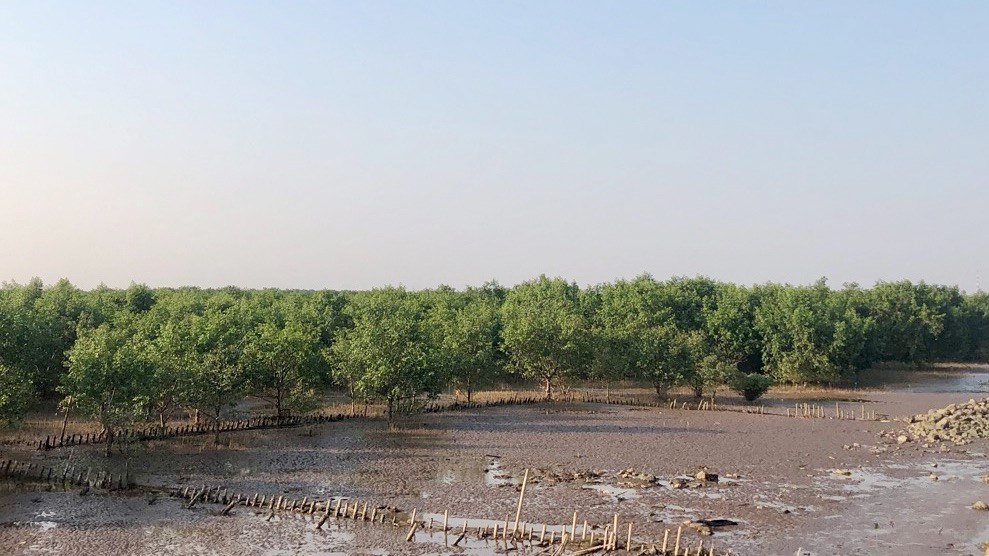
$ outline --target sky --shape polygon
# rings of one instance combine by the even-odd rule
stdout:
[[[737,283],[809,283],[826,276],[830,285],[905,279],[958,286],[970,292],[989,279],[989,32],[989,2],[927,2],[508,1],[70,2],[0,0],[0,281],[67,278],[84,289],[105,285],[360,289],[399,284],[412,288],[478,285],[493,279],[508,286],[546,273],[591,285],[648,272],[657,278],[703,275]]]

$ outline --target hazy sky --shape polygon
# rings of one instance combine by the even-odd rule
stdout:
[[[825,275],[831,284],[900,279],[955,284],[974,292],[978,273],[989,284],[989,2],[654,2],[497,1],[341,2],[52,2],[0,0],[0,280],[69,279],[84,288],[130,284],[358,289],[400,283],[413,288],[476,285],[492,278],[509,285],[545,273],[591,284],[648,272],[657,277],[704,274],[724,281],[808,283]]]

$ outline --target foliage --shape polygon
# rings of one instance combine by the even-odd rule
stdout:
[[[773,381],[772,377],[766,375],[755,373],[751,373],[747,374],[739,372],[732,376],[729,384],[732,389],[743,396],[745,400],[750,402],[754,401],[760,397],[773,385]]]
[[[392,408],[451,387],[468,392],[500,378],[506,369],[542,384],[547,394],[571,380],[638,381],[650,384],[660,393],[682,385],[704,394],[722,384],[737,385],[740,376],[764,375],[785,383],[828,383],[856,380],[876,362],[899,362],[916,365],[945,360],[989,360],[989,294],[960,292],[958,288],[905,281],[878,283],[870,289],[851,284],[832,290],[823,279],[809,286],[770,284],[746,287],[700,278],[675,277],[661,282],[645,274],[635,278],[582,288],[563,279],[542,277],[507,289],[494,282],[460,291],[445,287],[419,292],[390,288],[361,292],[176,288],[153,288],[139,283],[120,290],[103,286],[84,292],[64,279],[48,286],[38,279],[0,286],[0,409],[5,420],[15,419],[34,398],[73,395],[73,403],[111,430],[137,420],[164,421],[182,411],[204,411],[215,419],[250,395],[270,401],[275,413],[306,411],[322,388],[344,388],[355,401],[383,400]]]
[[[33,386],[28,376],[23,371],[4,365],[0,363],[0,421],[9,425],[20,421],[24,415],[32,399]]]
[[[355,297],[347,309],[354,326],[343,331],[326,354],[332,365],[334,379],[346,386],[353,395],[365,399],[380,398],[386,401],[389,420],[394,416],[397,402],[424,394],[436,394],[442,385],[442,374],[440,369],[432,364],[428,351],[428,339],[425,332],[426,308],[421,298],[402,289],[388,288],[375,290]]]
[[[107,455],[113,442],[114,431],[140,418],[146,407],[143,402],[149,389],[153,366],[150,343],[139,334],[132,321],[122,318],[113,326],[106,323],[92,330],[82,332],[68,354],[69,367],[59,387],[60,392],[73,400],[75,406],[96,419],[107,433]]]
[[[433,294],[427,323],[430,334],[430,354],[436,367],[451,384],[465,391],[468,403],[472,400],[472,393],[479,386],[491,381],[500,369],[500,324],[498,299],[488,290],[468,290],[464,296],[446,288]]]
[[[288,410],[305,411],[315,406],[315,387],[318,381],[320,362],[317,348],[318,342],[316,330],[295,322],[288,322],[282,327],[269,323],[263,323],[254,330],[247,341],[243,355],[243,364],[248,374],[247,382],[250,390],[254,395],[270,401],[275,407],[276,415],[281,416]]]
[[[578,375],[589,360],[591,344],[585,315],[583,311],[578,286],[558,278],[552,279],[542,276],[535,280],[520,284],[508,292],[502,310],[504,344],[517,370],[525,376],[542,380],[547,399],[552,399],[555,383]]]

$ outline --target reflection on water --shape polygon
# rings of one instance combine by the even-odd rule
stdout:
[[[468,485],[476,485],[483,484],[490,487],[498,487],[519,485],[521,481],[502,468],[498,458],[488,456],[486,463],[475,459],[458,460],[447,462],[440,466],[435,478],[436,482],[447,485],[461,484]]]
[[[885,390],[920,393],[967,393],[980,394],[989,393],[989,369],[982,367],[976,367],[964,372],[942,372],[920,371],[904,374],[906,380],[889,385]]]
[[[842,505],[840,512],[826,515],[827,525],[808,532],[802,532],[798,542],[806,549],[812,548],[811,555],[865,553],[929,554],[934,553],[968,554],[981,553],[977,545],[989,537],[989,526],[984,513],[971,510],[970,505],[976,500],[989,498],[989,491],[979,478],[989,471],[989,462],[982,460],[937,460],[934,468],[931,461],[889,465],[852,470],[850,477],[838,476],[823,470],[815,485],[821,499],[839,501],[852,497],[855,503]],[[760,550],[793,550],[784,538],[769,546],[760,546]],[[932,470],[938,477],[938,481],[930,480]]]

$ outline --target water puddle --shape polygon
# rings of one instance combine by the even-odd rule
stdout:
[[[487,465],[484,469],[484,482],[487,486],[496,487],[517,485],[521,482],[513,477],[512,474],[502,469],[498,458],[489,457]]]
[[[803,511],[810,512],[818,511],[814,506],[799,506],[788,504],[780,500],[771,500],[768,495],[760,494],[753,495],[753,504],[756,509],[773,509],[785,514],[795,513]]]
[[[641,495],[636,488],[622,487],[601,483],[584,483],[581,488],[587,490],[592,490],[609,497],[615,502],[620,502],[629,499],[637,498]]]
[[[941,460],[943,461],[889,464],[870,468],[852,469],[849,476],[836,475],[826,470],[814,481],[820,499],[838,501],[853,499],[854,503],[844,506],[840,514],[831,509],[818,526],[811,525],[799,533],[799,540],[776,539],[771,545],[760,545],[758,549],[791,553],[798,541],[803,547],[814,547],[814,552],[805,554],[869,553],[928,554],[938,553],[965,554],[981,553],[978,544],[989,538],[989,527],[984,512],[973,511],[970,506],[977,500],[989,500],[989,491],[980,477],[989,472],[989,463],[984,460]],[[932,481],[931,473],[938,477]]]

